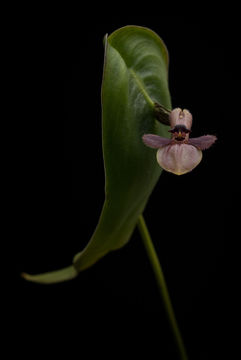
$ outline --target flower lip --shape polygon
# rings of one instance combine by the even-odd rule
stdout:
[[[195,168],[200,162],[202,158],[202,151],[197,149],[197,148],[188,144],[182,143],[181,145],[177,144],[172,144],[159,148],[156,155],[157,161],[160,166],[167,171],[175,174],[176,175],[181,175],[189,172]]]

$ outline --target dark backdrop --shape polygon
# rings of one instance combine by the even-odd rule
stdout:
[[[74,254],[82,249],[91,237],[97,223],[104,199],[104,175],[101,145],[101,110],[100,95],[103,61],[103,36],[122,26],[130,24],[146,26],[157,32],[167,45],[170,57],[169,79],[173,107],[185,107],[191,111],[194,118],[192,135],[216,134],[218,142],[203,154],[203,160],[192,173],[178,177],[164,171],[145,209],[145,217],[163,268],[179,325],[191,359],[215,359],[224,351],[226,334],[226,278],[227,262],[225,246],[234,247],[235,221],[234,208],[239,179],[232,172],[236,165],[234,157],[228,151],[232,141],[232,83],[234,75],[232,64],[233,47],[227,50],[226,21],[183,17],[135,17],[100,19],[88,25],[81,22],[63,21],[64,26],[30,27],[23,23],[15,39],[19,60],[16,70],[16,90],[20,94],[19,105],[22,121],[16,127],[21,135],[21,143],[16,153],[16,175],[19,180],[16,185],[15,210],[17,215],[16,228],[18,236],[15,269],[11,300],[14,327],[21,351],[27,355],[33,343],[36,352],[57,356],[56,352],[85,359],[83,352],[87,350],[90,358],[96,350],[99,356],[115,358],[119,353],[126,357],[136,357],[148,350],[148,358],[176,359],[175,348],[152,272],[138,233],[135,231],[131,240],[123,249],[108,255],[73,281],[49,286],[43,286],[26,282],[18,275],[23,271],[31,273],[45,272],[69,265]]]

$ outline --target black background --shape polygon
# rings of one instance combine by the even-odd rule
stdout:
[[[62,284],[46,286],[24,282],[20,277],[21,272],[37,273],[53,270],[69,265],[74,254],[82,249],[91,237],[97,223],[104,199],[104,175],[101,142],[101,109],[100,96],[103,62],[103,36],[122,26],[130,24],[146,26],[157,32],[166,44],[170,54],[169,81],[173,107],[188,108],[194,117],[192,136],[215,134],[218,138],[217,143],[203,154],[203,159],[199,166],[190,173],[180,177],[164,172],[150,198],[144,214],[163,268],[178,322],[191,359],[217,359],[223,352],[226,344],[227,290],[227,249],[235,248],[235,206],[240,180],[233,172],[236,165],[232,136],[234,107],[232,96],[235,73],[232,60],[234,55],[231,42],[227,51],[227,42],[234,36],[232,27],[226,32],[228,20],[221,19],[215,22],[207,18],[175,17],[130,17],[107,19],[102,17],[88,25],[81,21],[64,21],[50,27],[43,22],[37,25],[21,22],[15,37],[14,52],[19,59],[14,68],[14,88],[19,97],[16,105],[20,119],[15,128],[17,141],[14,165],[14,196],[12,210],[16,224],[10,228],[9,239],[17,234],[14,276],[11,280],[11,317],[9,333],[19,340],[17,345],[23,354],[32,354],[32,343],[36,352],[50,355],[65,354],[68,358],[75,356],[85,359],[97,352],[98,356],[115,358],[119,355],[136,358],[148,350],[148,358],[178,359],[152,271],[137,231],[135,231],[131,240],[123,249],[108,255],[76,279]]]

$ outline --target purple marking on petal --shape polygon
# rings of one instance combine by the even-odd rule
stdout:
[[[158,136],[159,135],[149,134],[144,134],[142,138],[145,145],[152,148],[159,148],[168,145],[171,141],[171,139],[166,138]]]
[[[201,150],[204,150],[209,148],[217,139],[217,137],[213,135],[205,135],[207,136],[203,136],[195,138],[189,138],[188,144],[192,145]]]

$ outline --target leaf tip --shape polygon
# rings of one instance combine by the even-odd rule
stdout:
[[[103,42],[104,48],[105,48],[108,36],[108,33],[106,33],[103,38]]]
[[[31,275],[27,273],[23,272],[19,275],[25,280],[37,283],[46,284],[50,284],[57,283],[69,280],[74,278],[79,274],[73,265],[72,265],[62,269],[54,271],[44,273],[35,275]]]
[[[24,272],[23,272],[20,274],[20,278],[21,277],[26,280],[29,280],[30,275]]]

